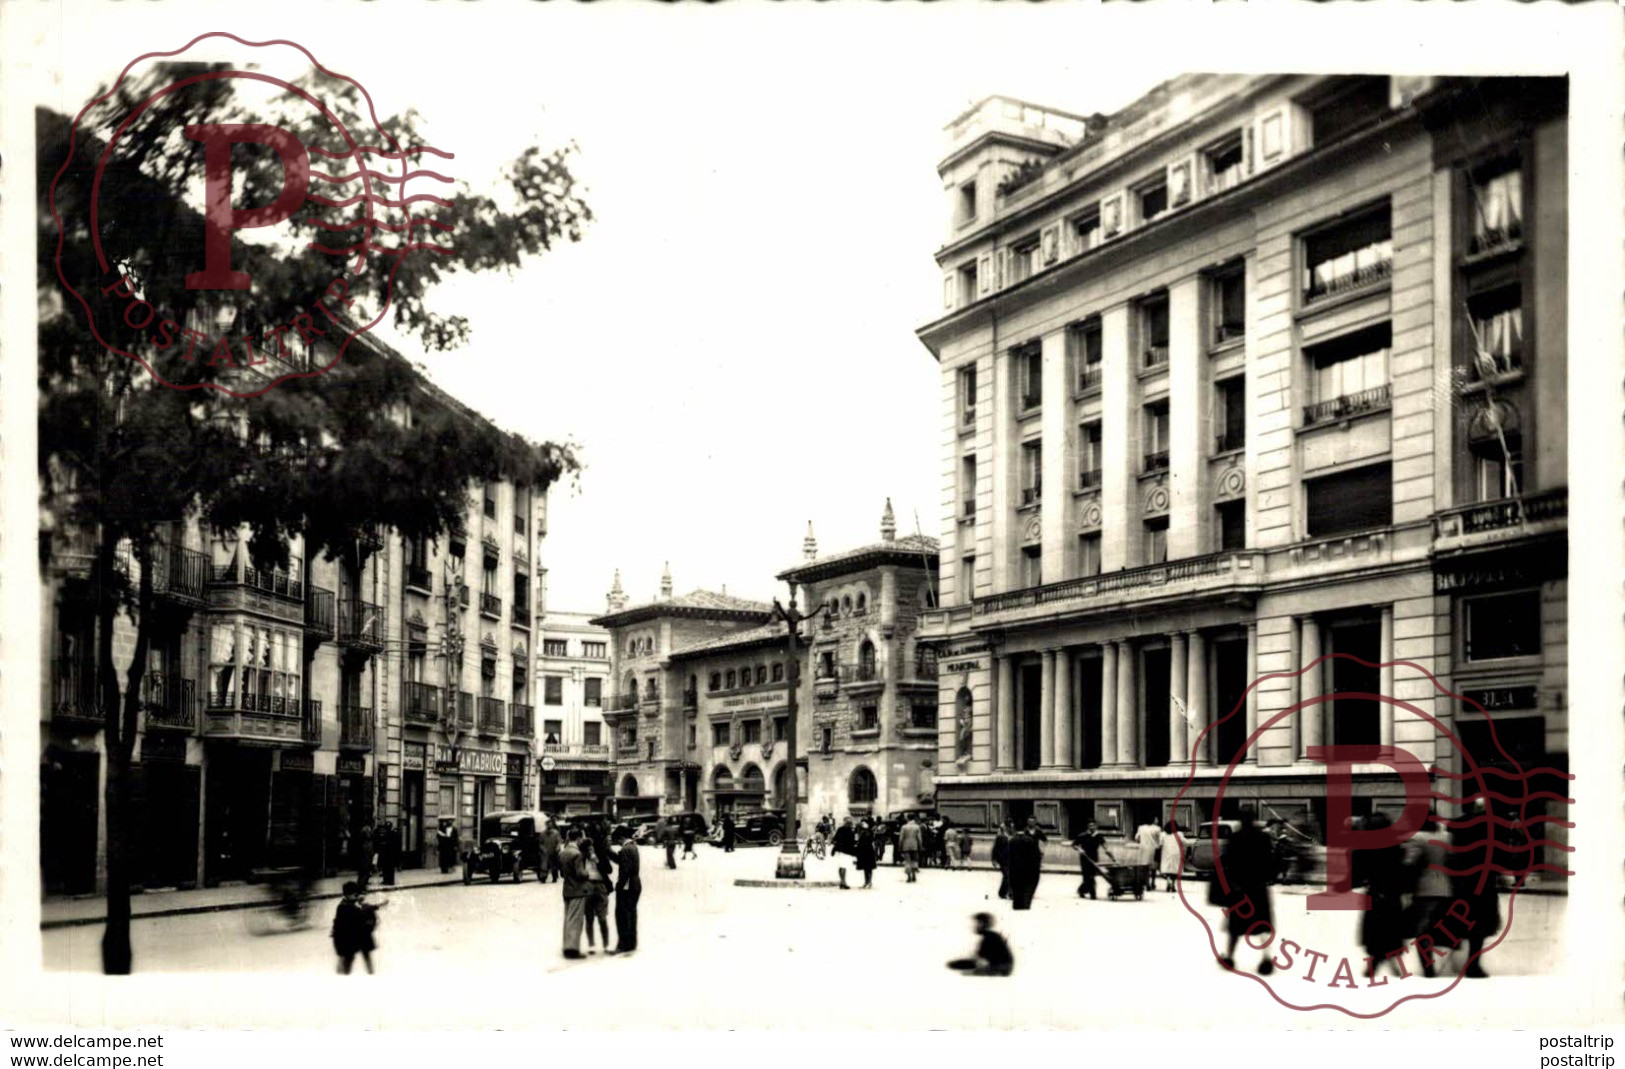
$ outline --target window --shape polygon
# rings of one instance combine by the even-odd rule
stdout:
[[[973,364],[959,369],[957,376],[959,405],[961,413],[961,428],[970,428],[974,426],[977,400],[976,366]]]
[[[589,746],[597,746],[602,744],[601,740],[602,724],[597,721],[588,721],[583,723],[583,744]]]
[[[934,730],[937,726],[937,708],[934,702],[913,702],[910,708],[910,727],[917,730]]]
[[[781,662],[775,662],[771,667],[771,681],[775,683],[783,682],[785,677],[785,665]]]
[[[1169,524],[1168,518],[1164,516],[1145,520],[1145,563],[1149,565],[1165,563],[1167,559],[1167,535]]]
[[[1385,202],[1380,208],[1320,230],[1304,239],[1304,301],[1312,301],[1350,291],[1387,278],[1391,272],[1392,250],[1389,207]]]
[[[743,741],[747,744],[754,744],[760,742],[761,728],[761,722],[755,719],[742,721],[742,733]]]
[[[655,759],[657,754],[657,740],[653,738],[646,739],[646,759],[651,761]]]
[[[601,707],[603,682],[602,678],[586,678],[583,683],[583,705],[591,707]]]
[[[1355,332],[1312,347],[1307,351],[1311,372],[1311,403],[1305,410],[1305,425],[1342,419],[1387,406],[1390,398],[1389,381],[1390,326],[1385,324]]]
[[[1476,253],[1511,245],[1521,240],[1523,205],[1522,173],[1516,160],[1504,160],[1478,169],[1469,178],[1469,193],[1472,211],[1470,226],[1469,253]]]
[[[728,670],[726,674],[725,689],[734,689],[737,684],[735,670]]]
[[[559,676],[547,674],[544,678],[544,705],[563,705],[562,690],[563,679]]]
[[[1035,340],[1011,349],[1011,355],[1017,380],[1017,392],[1022,410],[1037,408],[1042,403],[1042,351],[1040,342]]]
[[[1214,386],[1214,410],[1215,452],[1224,452],[1243,448],[1245,443],[1245,377],[1239,376],[1216,382]]]
[[[820,653],[818,667],[818,679],[832,679],[836,676],[833,650],[825,650]]]
[[[1100,210],[1098,202],[1075,219],[1072,225],[1078,250],[1085,251],[1098,247],[1102,241]]]
[[[1541,651],[1541,603],[1539,590],[1524,590],[1463,599],[1464,656],[1469,662],[1539,655]]]
[[[543,655],[550,657],[568,657],[568,640],[560,639],[543,639]]]
[[[1101,386],[1103,352],[1102,345],[1101,322],[1098,316],[1093,316],[1070,325],[1067,329],[1068,358],[1077,375],[1077,387],[1080,393],[1091,391]]]
[[[544,742],[557,745],[562,739],[563,731],[563,721],[558,719],[548,719],[543,721]]]
[[[1218,345],[1241,339],[1245,334],[1245,273],[1243,265],[1237,264],[1218,270],[1210,278],[1211,313],[1213,322],[1212,343]]]
[[[869,731],[878,730],[879,726],[878,719],[878,707],[873,705],[861,706],[858,730],[863,731]]]
[[[1042,585],[1042,546],[1023,546],[1021,556],[1021,581],[1024,588],[1036,587]]]
[[[976,486],[977,464],[974,454],[962,457],[960,476],[960,485],[961,519],[974,519],[976,508],[975,498]]]
[[[724,746],[729,745],[731,738],[731,725],[727,723],[712,723],[712,745],[717,746]]]
[[[582,657],[590,659],[607,659],[607,644],[603,642],[584,641],[582,645]]]
[[[821,728],[820,737],[820,748],[821,752],[827,754],[831,752],[832,748],[832,728],[826,726]]]
[[[961,225],[971,222],[977,217],[977,185],[974,180],[960,185],[958,192],[958,203],[956,219],[957,223]]]
[[[1079,444],[1078,464],[1079,474],[1079,488],[1085,490],[1098,488],[1101,484],[1102,456],[1102,425],[1098,420],[1080,425],[1078,438]]]
[[[876,651],[872,642],[865,640],[860,644],[858,651],[858,679],[865,681],[877,678],[876,667]]]
[[[865,615],[867,611],[867,599],[865,593],[859,593],[856,600],[854,611],[854,615]]]
[[[1218,531],[1218,547],[1219,551],[1240,550],[1246,548],[1246,512],[1244,500],[1233,500],[1219,503],[1215,507]]]
[[[1169,462],[1169,401],[1163,400],[1145,406],[1142,416],[1143,436],[1145,448],[1143,471],[1148,473],[1167,469]]]
[[[1089,533],[1078,536],[1078,575],[1085,578],[1099,575],[1101,570],[1101,535],[1097,533]]]
[[[721,672],[713,672],[709,674],[708,683],[708,691],[714,692],[721,688],[722,682]]]
[[[495,486],[487,485],[484,489],[483,511],[485,516],[489,518],[495,518],[497,510],[496,493]]]
[[[1485,502],[1518,496],[1523,480],[1523,461],[1520,436],[1507,434],[1504,449],[1500,439],[1493,438],[1471,443],[1475,500]]]
[[[1042,443],[1038,438],[1021,443],[1021,484],[1022,490],[1021,505],[1037,504],[1041,499],[1042,485]]]
[[[972,304],[978,297],[978,269],[976,261],[973,260],[960,267],[958,272],[960,299],[960,305]]]
[[[1349,79],[1332,95],[1309,104],[1313,144],[1320,146],[1336,140],[1387,113],[1389,109],[1389,86],[1387,76],[1366,76]]]
[[[767,666],[758,664],[755,669],[755,685],[764,685],[767,681]]]
[[[849,801],[854,804],[866,805],[874,803],[878,795],[878,787],[873,773],[864,767],[858,767],[852,774],[849,781]]]
[[[1149,223],[1169,208],[1169,201],[1166,174],[1160,173],[1134,190],[1139,210],[1139,217],[1142,223]]]
[[[622,727],[620,734],[620,746],[626,751],[635,751],[638,735],[636,724],[628,724]]]
[[[528,616],[530,603],[528,593],[529,577],[525,574],[516,570],[513,583],[514,597],[513,613],[515,622],[525,623],[525,616]]]
[[[516,511],[514,518],[514,530],[516,534],[525,535],[527,528],[527,521],[525,516],[522,512]]]
[[[1207,175],[1207,187],[1210,194],[1220,193],[1232,188],[1242,180],[1244,165],[1242,134],[1238,131],[1204,152]]]
[[[973,597],[975,586],[975,555],[964,555],[960,562],[958,587],[963,602],[968,604]]]
[[[687,745],[690,750],[697,748],[697,726],[690,723],[687,727]]]
[[[1474,352],[1468,366],[1478,381],[1489,381],[1520,370],[1522,366],[1523,330],[1520,287],[1516,284],[1472,297],[1468,302],[1471,342]]]
[[[1306,537],[1318,538],[1388,526],[1392,521],[1392,477],[1390,464],[1382,463],[1305,481]]]
[[[772,724],[773,740],[776,743],[785,741],[787,737],[788,723],[788,718],[782,716],[773,718]]]
[[[1034,234],[1012,246],[1010,253],[1010,283],[1015,284],[1032,276],[1038,268],[1038,261],[1040,246],[1039,236]]]
[[[1144,367],[1148,369],[1166,366],[1169,354],[1169,306],[1166,292],[1161,292],[1143,300],[1139,306],[1139,326],[1143,353]]]

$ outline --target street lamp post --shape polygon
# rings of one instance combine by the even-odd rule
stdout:
[[[797,608],[796,587],[792,581],[788,608],[774,599],[774,619],[786,622],[788,662],[786,673],[787,691],[786,740],[786,771],[785,828],[781,851],[777,862],[776,877],[782,879],[800,879],[805,877],[804,858],[799,847],[798,825],[799,777],[797,763],[797,750],[800,647],[799,626],[803,621],[815,618],[824,607],[820,606],[804,616]]]

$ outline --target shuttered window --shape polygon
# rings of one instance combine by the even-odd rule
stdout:
[[[1386,526],[1392,523],[1392,473],[1390,464],[1384,463],[1305,481],[1307,537],[1316,538]]]

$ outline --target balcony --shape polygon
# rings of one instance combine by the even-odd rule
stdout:
[[[425,594],[432,594],[432,578],[430,570],[425,565],[414,563],[408,563],[404,568],[404,581],[407,588],[419,591]]]
[[[607,760],[610,754],[608,745],[599,743],[555,743],[546,745],[545,754],[557,758],[573,758],[589,760]]]
[[[974,407],[968,407],[962,410],[961,417],[960,426],[962,430],[969,430],[974,428],[976,417],[976,412]]]
[[[483,555],[485,559],[494,563],[500,560],[500,542],[496,535],[490,532],[484,532],[481,542]]]
[[[306,634],[317,641],[332,640],[336,635],[336,615],[335,596],[332,591],[312,586],[308,590],[305,604],[304,627]]]
[[[1468,249],[1469,255],[1476,256],[1517,247],[1521,242],[1521,219],[1514,215],[1500,226],[1490,226],[1475,218],[1474,230],[1469,242]]]
[[[1169,466],[1169,453],[1166,449],[1144,453],[1142,474],[1150,474],[1167,470]]]
[[[479,611],[482,616],[493,619],[501,619],[502,603],[501,598],[493,594],[481,592],[480,596]]]
[[[1165,367],[1168,363],[1169,357],[1169,347],[1165,344],[1148,346],[1144,352],[1144,369],[1149,370]]]
[[[1099,489],[1102,481],[1102,471],[1098,468],[1079,470],[1079,489],[1085,491]]]
[[[302,626],[303,612],[301,607],[305,594],[303,581],[284,569],[257,569],[240,563],[213,566],[210,572],[207,597],[209,608],[220,611],[249,610],[279,617],[295,627]]]
[[[104,724],[99,692],[94,671],[89,662],[53,661],[52,721],[87,729],[100,729]]]
[[[1036,409],[1040,407],[1042,403],[1042,395],[1041,391],[1031,391],[1022,393],[1020,400],[1021,410],[1024,412]]]
[[[356,540],[359,547],[363,550],[369,552],[375,552],[381,549],[383,545],[383,537],[380,528],[374,524],[366,524],[356,530]]]
[[[466,691],[458,691],[455,713],[455,723],[457,728],[462,731],[472,731],[475,721],[475,705],[473,693]]]
[[[1239,342],[1245,338],[1245,326],[1241,323],[1221,323],[1214,326],[1213,347],[1224,346],[1234,342]]]
[[[611,713],[636,711],[639,700],[638,692],[632,692],[611,695],[606,709]]]
[[[323,727],[322,718],[323,704],[320,700],[305,699],[302,703],[301,739],[304,743],[317,746],[321,746]]]
[[[338,601],[338,641],[349,648],[371,652],[380,652],[384,646],[381,609],[376,604],[355,599]]]
[[[511,625],[529,630],[531,625],[528,595],[523,597],[516,596],[511,611]]]
[[[423,682],[406,681],[403,686],[403,717],[406,724],[420,726],[435,726],[439,721],[440,694],[438,688]]]
[[[1060,614],[1115,609],[1127,603],[1177,598],[1226,597],[1256,592],[1263,580],[1263,557],[1255,551],[1227,551],[1017,590],[976,599],[972,607],[976,624],[1005,623]]]
[[[1100,389],[1102,383],[1103,369],[1100,364],[1092,364],[1084,367],[1079,373],[1078,392],[1084,394]]]
[[[346,704],[341,707],[340,726],[340,746],[345,749],[366,751],[372,749],[374,740],[374,720],[372,707]]]
[[[1505,543],[1517,538],[1534,537],[1567,531],[1567,487],[1521,496],[1451,508],[1435,514],[1433,521],[1433,546],[1435,553],[1451,553],[1486,545]]]
[[[1373,286],[1389,278],[1392,270],[1392,240],[1386,240],[1308,267],[1304,294],[1305,305]]]
[[[153,547],[151,561],[153,591],[155,595],[171,602],[189,607],[198,607],[204,604],[206,581],[210,574],[209,559],[205,553],[175,545],[159,545]]]
[[[1042,494],[1042,486],[1035,486],[1023,487],[1022,490],[1021,506],[1032,506],[1040,503]]]
[[[232,691],[207,692],[205,701],[204,734],[207,738],[279,743],[294,745],[304,744],[308,737],[304,703],[300,698]]]
[[[1391,402],[1391,385],[1385,384],[1355,394],[1345,395],[1306,406],[1304,410],[1304,423],[1306,427],[1346,420],[1368,413],[1387,409]]]
[[[145,714],[146,731],[162,730],[195,731],[199,721],[199,701],[195,681],[172,674],[147,672],[143,677],[141,685],[141,699]]]
[[[1215,453],[1222,453],[1237,450],[1244,448],[1245,434],[1243,429],[1228,429],[1215,435]]]
[[[493,736],[502,734],[506,727],[506,710],[504,700],[496,698],[481,696],[478,700],[478,730],[481,735]]]
[[[653,688],[649,688],[644,691],[641,698],[641,704],[644,706],[658,706],[660,702],[660,694],[658,690]]]
[[[698,693],[696,689],[685,689],[682,694],[682,708],[685,710],[692,710],[697,708]]]
[[[511,722],[510,733],[513,737],[526,739],[533,738],[535,734],[534,709],[532,705],[514,703],[511,708]]]

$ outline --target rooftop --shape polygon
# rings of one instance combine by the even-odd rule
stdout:
[[[765,619],[772,611],[771,604],[707,590],[697,589],[686,594],[626,607],[591,619],[589,623],[602,627],[614,627],[666,616],[705,617],[723,619],[737,619],[758,616]]]
[[[881,564],[902,564],[935,569],[938,565],[938,540],[933,537],[917,534],[882,541],[806,561],[778,574],[777,579],[798,582],[813,581],[858,571]]]
[[[787,636],[782,623],[775,622],[743,630],[676,649],[670,654],[669,659],[675,661],[699,656],[709,653],[740,648],[746,648],[773,642],[784,642]]]

